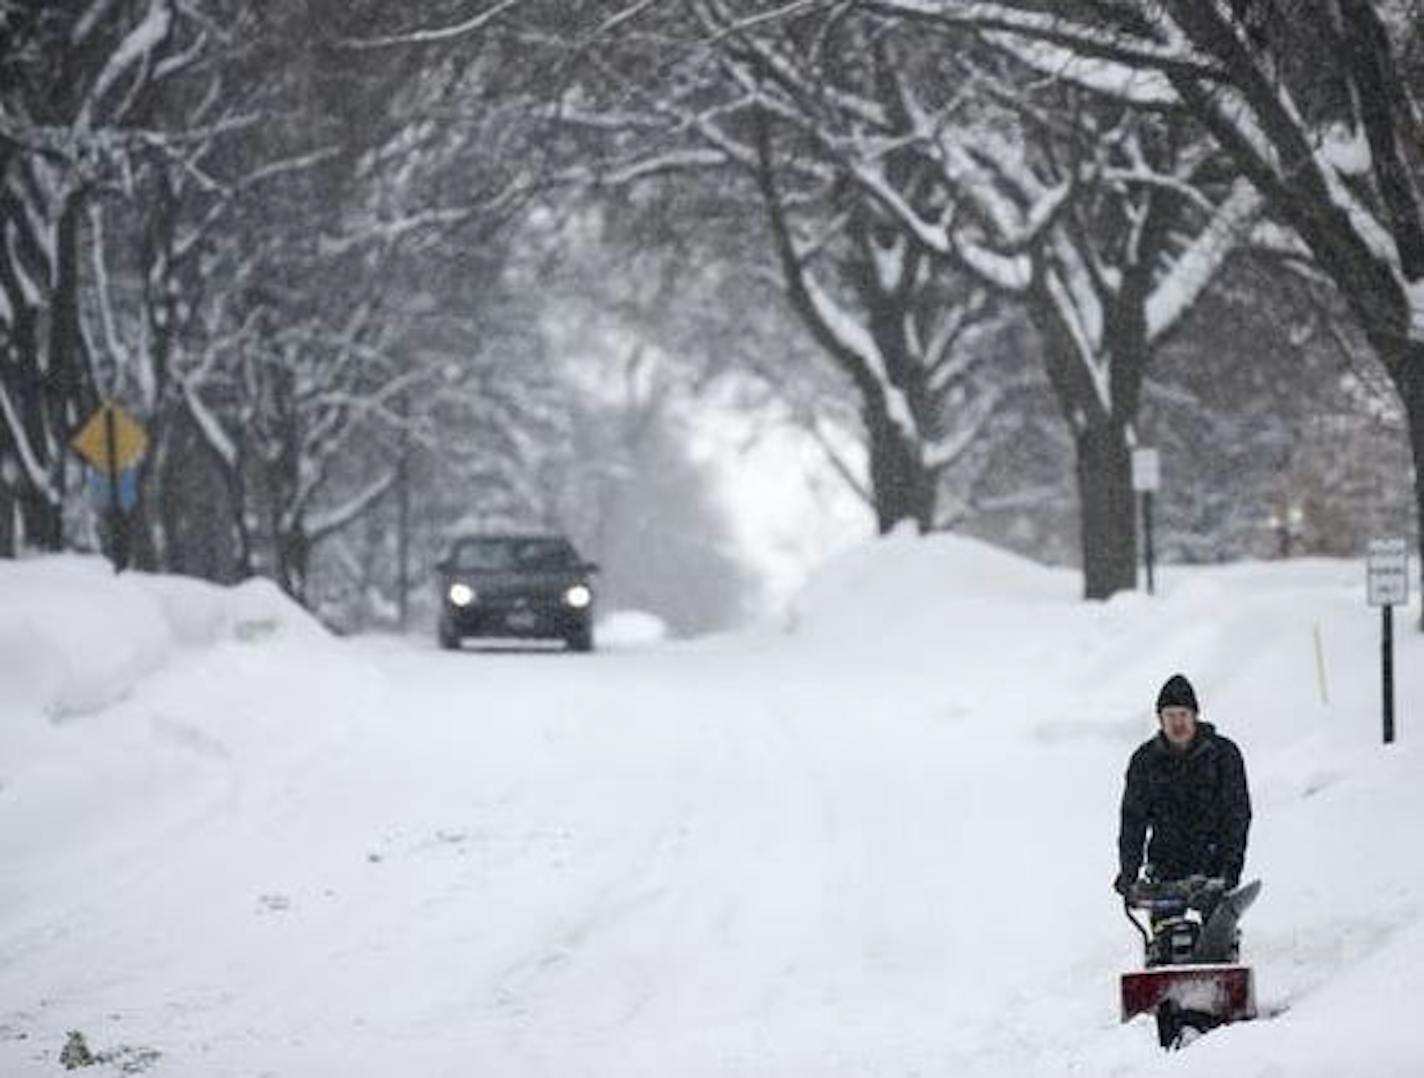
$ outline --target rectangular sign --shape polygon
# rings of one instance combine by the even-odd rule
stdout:
[[[117,501],[118,508],[124,512],[132,512],[138,503],[138,472],[136,468],[129,468],[118,473],[118,486],[116,492],[112,487],[109,473],[91,469],[89,476],[89,481],[92,503],[97,510],[104,512],[110,511]]]
[[[1401,539],[1373,540],[1369,546],[1367,561],[1367,596],[1369,605],[1377,606],[1407,605],[1409,598],[1409,563],[1406,540]]]
[[[1150,492],[1158,490],[1160,486],[1160,459],[1158,450],[1154,448],[1137,448],[1132,451],[1132,485],[1135,492]]]

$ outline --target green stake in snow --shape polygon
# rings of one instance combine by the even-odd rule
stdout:
[[[1382,672],[1383,740],[1386,745],[1395,741],[1392,606],[1407,604],[1409,596],[1407,544],[1404,539],[1373,540],[1369,545],[1367,563],[1367,595],[1369,604],[1382,608]]]

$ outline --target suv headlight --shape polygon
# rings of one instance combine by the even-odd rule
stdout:
[[[451,604],[458,607],[467,606],[475,602],[477,595],[474,589],[465,583],[455,583],[448,589],[448,598]]]
[[[563,598],[566,604],[576,609],[582,609],[587,607],[591,604],[593,597],[591,589],[583,584],[576,584],[565,590]]]

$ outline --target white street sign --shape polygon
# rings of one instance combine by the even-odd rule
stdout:
[[[1409,571],[1407,545],[1404,539],[1374,540],[1369,545],[1367,561],[1367,593],[1369,605],[1377,606],[1407,605],[1409,598]]]
[[[1154,448],[1137,448],[1132,451],[1132,485],[1135,492],[1150,492],[1160,489],[1160,459],[1158,450]]]

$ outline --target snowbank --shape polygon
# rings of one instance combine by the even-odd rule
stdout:
[[[132,573],[115,574],[107,562],[96,557],[58,556],[19,561],[0,561],[0,737],[5,725],[43,715],[59,720],[97,711],[127,696],[138,682],[166,666],[182,648],[210,647],[226,640],[253,643],[298,637],[313,639],[326,635],[317,622],[267,580],[251,580],[230,589],[193,579]]]
[[[595,637],[598,647],[616,649],[649,647],[663,642],[669,637],[668,625],[660,618],[650,613],[633,610],[612,611],[599,619],[596,626]]]
[[[1035,603],[1072,601],[1080,588],[1078,573],[1046,567],[975,539],[950,534],[918,535],[913,529],[901,528],[890,535],[855,546],[835,557],[814,574],[792,604],[790,622],[795,631],[856,630],[870,626],[894,630],[908,619],[935,618],[948,605],[974,599]]]

